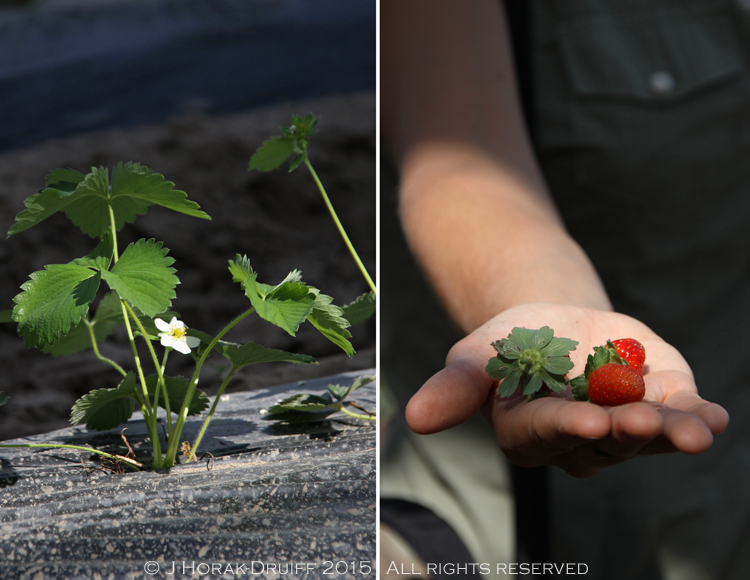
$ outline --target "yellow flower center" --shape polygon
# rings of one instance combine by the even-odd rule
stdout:
[[[175,339],[180,340],[184,340],[186,337],[186,329],[183,327],[173,327],[170,333]]]

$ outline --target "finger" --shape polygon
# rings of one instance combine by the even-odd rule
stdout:
[[[495,396],[490,402],[492,408],[491,413],[499,445],[512,461],[520,465],[529,467],[549,462],[550,458],[569,451],[589,441],[602,439],[610,433],[611,423],[608,413],[600,407],[593,405],[586,405],[554,397],[547,397],[528,402],[520,395],[507,399]]]
[[[405,415],[410,428],[420,434],[430,434],[450,428],[467,420],[479,410],[486,400],[494,381],[484,372],[484,368],[464,359],[459,359],[454,361],[428,380],[412,398],[407,405]]]
[[[662,434],[664,427],[663,417],[651,404],[643,403],[634,403],[626,405],[609,408],[612,425],[611,436],[598,443],[596,447],[600,453],[608,454],[614,457],[625,459],[634,457],[647,445]]]
[[[727,428],[729,424],[729,414],[724,408],[717,404],[706,401],[700,397],[697,393],[685,392],[676,392],[664,401],[672,408],[680,410],[694,415],[701,419],[709,429],[713,435],[723,433]]]
[[[678,450],[684,453],[692,455],[703,453],[709,449],[713,442],[713,435],[707,424],[697,415],[664,405],[656,408],[662,415],[664,422],[664,437]]]

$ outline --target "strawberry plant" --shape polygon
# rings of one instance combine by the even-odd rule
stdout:
[[[338,217],[327,193],[308,157],[308,149],[310,138],[315,132],[315,128],[320,118],[308,113],[304,118],[298,115],[292,116],[290,127],[279,127],[284,135],[271,137],[252,155],[247,169],[267,172],[278,168],[292,157],[289,167],[289,172],[295,171],[301,164],[305,166],[308,170],[322,196],[324,202],[343,240],[371,290],[371,295],[365,295],[358,300],[357,309],[361,316],[373,314],[377,290],[373,281],[352,244],[343,226]]]
[[[322,196],[324,202],[344,242],[371,290],[371,291],[358,297],[354,302],[343,307],[343,315],[349,323],[353,325],[368,319],[375,314],[377,288],[350,240],[338,216],[322,183],[309,160],[308,151],[311,136],[316,132],[315,128],[320,118],[308,113],[305,117],[297,115],[292,116],[290,127],[280,127],[282,135],[273,136],[262,144],[252,156],[247,169],[265,172],[275,170],[291,158],[289,172],[296,170],[301,165],[306,167]],[[331,389],[312,403],[308,394],[295,395],[273,408],[269,409],[269,417],[283,419],[289,411],[302,412],[319,411],[320,404],[350,414],[342,404],[343,399],[331,398]],[[368,413],[364,415],[354,414],[357,418],[375,420],[375,416]]]
[[[159,240],[141,239],[121,249],[117,233],[155,206],[205,220],[211,218],[161,175],[137,163],[119,164],[110,171],[100,166],[86,175],[71,169],[56,169],[49,174],[45,187],[28,198],[7,235],[17,235],[61,211],[79,229],[96,241],[90,253],[64,264],[51,264],[32,274],[14,300],[14,309],[0,313],[0,320],[17,322],[18,333],[28,346],[59,356],[91,349],[95,358],[114,369],[120,376],[119,384],[112,388],[95,390],[81,397],[72,408],[71,422],[97,430],[107,430],[127,422],[136,408],[140,409],[147,425],[152,447],[151,468],[170,467],[176,463],[186,417],[200,413],[208,407],[208,397],[197,387],[201,370],[209,355],[216,353],[226,358],[230,366],[192,449],[195,454],[227,383],[243,368],[252,364],[277,361],[298,364],[315,364],[313,357],[269,348],[253,343],[240,344],[224,341],[225,334],[253,314],[294,336],[303,323],[309,323],[350,356],[354,354],[348,329],[351,323],[330,296],[303,282],[300,271],[294,270],[276,284],[261,283],[246,254],[227,261],[229,273],[249,301],[248,306],[215,336],[188,327],[171,308],[179,281],[167,248]],[[118,326],[124,327],[133,355],[133,367],[128,369],[102,355],[98,344],[108,338]],[[166,369],[171,352],[193,357],[196,366],[191,377],[168,376]],[[157,409],[166,410],[167,448],[162,452],[157,425]],[[85,446],[39,445],[0,445],[4,447],[59,447],[84,449],[113,459],[112,455]],[[144,343],[148,356],[139,355],[137,341]],[[352,319],[356,319],[361,305],[352,305]],[[8,400],[0,394],[0,405]]]
[[[298,393],[279,401],[268,409],[260,411],[270,419],[290,422],[309,419],[309,413],[316,413],[324,416],[336,411],[341,412],[355,419],[375,420],[375,415],[363,409],[359,409],[364,413],[351,412],[346,406],[353,406],[359,408],[353,403],[344,401],[348,396],[360,388],[374,381],[375,376],[365,376],[357,378],[349,387],[339,385],[328,385],[327,390],[322,396],[314,395],[307,393]]]
[[[593,353],[588,355],[584,373],[570,380],[566,380],[565,376],[574,366],[568,355],[579,343],[567,338],[557,338],[548,326],[537,330],[514,328],[508,337],[492,344],[498,354],[489,360],[486,370],[489,376],[499,381],[498,396],[508,397],[518,390],[529,400],[554,392],[562,392],[570,385],[575,400],[592,402],[599,405],[614,406],[642,400],[645,395],[643,372],[645,360],[645,349],[639,341],[629,338],[607,341],[605,345],[594,347]]]

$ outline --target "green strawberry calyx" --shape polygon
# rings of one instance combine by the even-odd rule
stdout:
[[[575,349],[578,342],[568,338],[556,338],[552,329],[546,326],[537,330],[515,327],[508,336],[491,344],[498,354],[489,360],[485,370],[490,377],[500,381],[497,392],[500,397],[507,397],[514,393],[517,389],[530,400],[539,396],[543,385],[555,392],[562,392],[566,387],[565,374],[571,370],[574,366],[568,354]]]
[[[601,367],[607,364],[613,363],[628,366],[628,362],[618,354],[615,346],[611,340],[607,340],[605,345],[598,346],[594,347],[593,353],[588,355],[584,373],[572,379],[570,382],[574,399],[578,401],[589,401],[588,388],[589,390],[589,378],[592,372]]]

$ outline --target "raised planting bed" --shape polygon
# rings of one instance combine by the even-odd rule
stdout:
[[[66,449],[0,448],[0,578],[46,579],[225,577],[310,578],[339,577],[374,578],[376,486],[375,422],[351,417],[340,412],[324,411],[286,415],[284,420],[272,420],[265,411],[281,400],[298,393],[322,396],[330,383],[346,386],[375,372],[369,369],[254,391],[224,395],[197,453],[200,461],[177,465],[169,470],[115,473],[122,470],[90,453]],[[56,443],[87,446],[122,455],[128,453],[120,428],[102,432],[74,427],[3,443]],[[133,416],[124,435],[138,458],[150,451],[144,420]],[[361,387],[345,399],[356,404],[355,413],[376,412],[376,386],[374,382]],[[188,417],[182,438],[193,442],[204,417]]]

